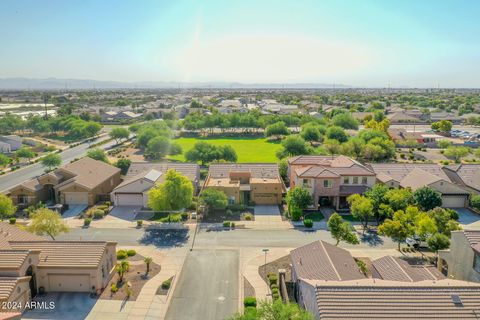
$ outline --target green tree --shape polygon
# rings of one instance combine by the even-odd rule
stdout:
[[[387,191],[384,197],[387,203],[392,209],[395,212],[399,210],[405,210],[409,205],[413,203],[413,195],[410,189],[406,188],[405,189],[401,188],[399,189],[391,189]]]
[[[363,232],[368,228],[368,222],[373,216],[373,205],[371,200],[365,197],[358,194],[353,194],[346,199],[350,205],[350,210],[354,218],[355,218],[362,222]]]
[[[438,148],[439,147],[443,149],[445,149],[451,146],[453,144],[448,140],[441,140],[437,141]]]
[[[340,241],[344,241],[351,244],[358,244],[359,242],[357,237],[353,228],[349,222],[343,220],[343,218],[337,213],[333,213],[330,217],[328,221],[328,227],[332,236],[336,241],[337,246]]]
[[[347,141],[348,140],[348,136],[342,127],[336,126],[332,126],[328,128],[326,132],[326,137],[329,139],[333,139],[338,141],[342,143]]]
[[[169,169],[166,174],[164,182],[151,188],[148,192],[148,203],[149,207],[156,211],[173,211],[189,207],[192,201],[193,193],[193,186],[190,180],[173,169]]]
[[[201,204],[207,205],[206,206],[208,211],[211,209],[225,209],[227,206],[228,202],[226,194],[223,191],[212,188],[207,188],[201,193],[199,199]]]
[[[91,121],[88,121],[84,126],[83,130],[84,130],[86,137],[92,137],[98,134],[100,131],[102,127],[99,123]]]
[[[386,208],[381,205],[386,203],[385,196],[389,189],[386,185],[382,184],[375,184],[372,188],[365,193],[365,196],[371,200],[373,209],[373,213],[375,218],[378,226],[381,219],[385,217],[385,213],[390,212],[384,209]]]
[[[123,139],[128,139],[129,135],[129,131],[125,128],[121,127],[119,128],[114,128],[109,134],[111,138],[115,139],[117,144]]]
[[[289,131],[286,125],[283,121],[278,121],[280,122],[277,122],[267,126],[265,129],[265,136],[268,137],[279,135],[288,135],[289,133]]]
[[[10,198],[5,195],[0,193],[0,218],[3,222],[3,220],[10,217],[14,215],[16,211],[16,207],[14,206],[12,201],[11,198]]]
[[[316,126],[310,125],[303,127],[300,134],[305,141],[320,141],[321,139],[321,134],[319,130]]]
[[[446,249],[450,246],[450,242],[449,238],[445,235],[440,233],[436,233],[427,239],[427,244],[430,250],[434,251],[436,255],[437,259],[438,257],[438,251]]]
[[[41,162],[43,166],[47,167],[48,170],[51,170],[60,165],[62,160],[61,161],[61,157],[57,154],[51,153],[41,159]]]
[[[300,135],[290,135],[283,140],[282,143],[283,148],[278,151],[276,156],[280,159],[288,156],[292,156],[309,154],[313,151],[311,148]]]
[[[289,177],[288,176],[288,160],[286,159],[281,159],[278,163],[279,173],[281,177],[285,183],[288,182]],[[480,201],[479,202],[480,204]]]
[[[125,274],[129,271],[130,267],[130,263],[126,260],[121,260],[123,261],[117,262],[115,269],[119,276],[119,282],[122,283],[124,279]]]
[[[451,231],[461,230],[459,223],[452,216],[450,209],[441,208],[437,207],[428,212],[428,214],[435,222],[438,232],[450,237]]]
[[[95,160],[101,161],[106,163],[110,163],[109,162],[107,155],[103,149],[97,148],[95,149],[89,150],[87,153],[87,157],[91,158]]]
[[[4,154],[0,154],[0,168],[2,168],[6,166],[10,163],[11,159],[5,155]]]
[[[474,208],[478,210],[480,210],[480,195],[472,195],[470,201],[470,205]]]
[[[114,166],[121,169],[121,174],[126,175],[131,164],[131,160],[129,159],[121,158],[123,159],[120,159],[116,162],[115,162]]]
[[[303,210],[307,208],[312,202],[312,197],[310,193],[307,189],[296,186],[295,186],[288,191],[286,197],[286,202],[289,209],[289,212],[292,207],[296,207]]]
[[[46,234],[50,236],[54,241],[56,236],[62,233],[68,232],[69,230],[68,226],[66,225],[61,216],[58,212],[50,210],[46,208],[39,208],[31,214],[31,222],[28,228],[29,231],[38,235],[42,235]]]
[[[151,264],[153,260],[152,257],[148,257],[148,256],[144,258],[144,262],[146,266],[146,271],[145,275],[148,275],[150,270],[150,264]]]
[[[449,132],[452,128],[452,122],[447,120],[440,120],[442,121],[435,122],[431,124],[431,128],[434,130],[436,130],[442,132]]]
[[[264,301],[260,302],[256,309],[246,309],[244,315],[237,314],[228,319],[230,320],[313,320],[314,318],[312,314],[305,310],[301,308],[295,303],[284,303],[279,299],[277,299],[272,302]]]
[[[445,148],[444,154],[446,157],[451,158],[455,160],[455,162],[460,162],[460,160],[464,157],[469,154],[470,151],[468,147],[460,146],[451,146],[446,149]]]
[[[29,162],[31,158],[35,157],[35,152],[30,148],[26,147],[22,147],[22,148],[16,151],[16,153],[15,153],[18,158],[23,158],[28,159]]]
[[[393,219],[387,219],[379,226],[378,230],[379,234],[384,235],[390,237],[394,241],[398,243],[398,249],[400,252],[400,247],[401,243],[405,241],[407,237],[408,237],[414,234],[414,228],[412,224],[411,220],[408,214],[404,210],[400,210],[395,213]]]
[[[440,207],[442,205],[442,201],[441,194],[437,191],[429,187],[425,186],[416,190],[413,194],[414,200],[417,204],[422,210],[427,211],[432,209],[436,207]]]
[[[335,115],[332,119],[332,121],[333,125],[344,128],[345,129],[350,129],[357,130],[358,128],[358,121],[349,113],[342,113]]]
[[[148,155],[154,159],[160,159],[164,157],[169,154],[170,148],[170,142],[168,138],[163,136],[157,136],[151,139],[150,139],[147,145],[146,151]]]
[[[233,162],[237,162],[237,155],[235,150],[231,146],[227,145],[221,146],[217,146],[204,142],[197,142],[192,149],[188,150],[184,157],[188,160],[192,162],[196,162],[200,161],[202,165],[215,161],[222,160]]]
[[[230,162],[236,162],[238,158],[236,152],[232,146],[228,145],[223,145],[225,146],[220,146],[219,148],[221,155],[221,159],[219,160],[224,160]]]

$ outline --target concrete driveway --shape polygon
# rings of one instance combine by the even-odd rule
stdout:
[[[480,227],[480,215],[477,214],[473,212],[466,208],[456,208],[458,209],[453,209],[458,212],[459,216],[459,223],[463,225],[463,226],[474,227]]]
[[[254,208],[254,212],[255,216],[279,216],[280,214],[280,210],[278,206],[276,205],[256,205]]]
[[[109,214],[110,215],[117,218],[124,220],[131,221],[135,220],[135,217],[136,213],[142,208],[139,206],[117,206],[113,207]]]
[[[48,307],[52,301],[52,309],[35,309],[27,311],[23,314],[22,319],[53,319],[51,320],[59,319],[63,320],[67,319],[72,320],[81,319],[85,319],[97,301],[97,298],[90,298],[90,293],[49,293],[43,296],[38,296],[34,298],[34,301],[44,303]]]
[[[238,310],[239,296],[239,255],[238,250],[194,250],[188,254],[171,300],[169,308],[166,315],[166,320],[187,320],[196,319],[223,320],[233,315]]]
[[[65,211],[62,215],[63,218],[73,218],[79,215],[85,210],[87,209],[88,205],[84,205],[80,204],[75,205],[71,204],[70,206],[69,204],[69,209]]]

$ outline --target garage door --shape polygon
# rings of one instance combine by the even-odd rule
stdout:
[[[116,203],[114,203],[118,206],[143,206],[143,195],[138,193],[134,193],[136,194],[116,194]]]
[[[74,275],[54,274],[49,274],[48,277],[49,282],[50,292],[91,292],[90,280],[90,276],[87,274]]]
[[[65,194],[65,203],[68,204],[88,204],[88,193],[84,192],[68,192],[66,193]]]
[[[254,200],[255,202],[255,204],[277,204],[277,195],[275,194],[267,194],[261,193],[259,194],[255,194]]]
[[[442,206],[448,208],[461,208],[465,207],[466,200],[466,196],[452,195],[443,195],[442,198]]]

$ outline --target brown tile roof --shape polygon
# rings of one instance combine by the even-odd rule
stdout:
[[[459,231],[452,231],[455,232],[463,232],[465,236],[471,247],[472,248],[479,253],[480,253],[480,230],[463,230]]]
[[[66,185],[70,183],[75,182],[88,188],[92,189],[113,176],[119,172],[120,172],[120,169],[101,161],[95,160],[88,157],[83,158],[68,164],[60,168],[60,172],[65,170],[75,176],[74,177],[63,182],[58,185],[58,187]]]
[[[275,179],[279,178],[278,164],[266,163],[237,164],[223,164],[211,164],[209,168],[209,176],[216,179],[229,177],[230,172],[248,172],[251,174],[251,178],[260,178]]]
[[[298,157],[289,158],[288,161],[290,165],[294,165],[311,166],[304,168],[297,168],[302,171],[296,171],[297,175],[301,177],[322,177],[322,173],[328,177],[334,177],[342,175],[358,175],[371,176],[375,174],[367,167],[357,161],[345,156],[296,156]]]
[[[130,166],[125,180],[129,180],[142,174],[146,174],[153,169],[160,172],[165,173],[170,169],[174,169],[194,182],[198,182],[200,174],[199,168],[198,164],[186,163],[159,163],[137,162],[133,162]]]
[[[442,167],[436,164],[425,164],[417,163],[419,164],[397,163],[369,163],[368,165],[377,175],[381,173],[386,176],[390,177],[394,180],[399,182],[405,178],[412,171],[415,169],[420,169],[424,171],[440,178],[446,181],[450,181],[447,175],[443,172]]]
[[[5,222],[0,222],[0,249],[11,249],[9,241],[42,241],[46,239],[44,237],[38,236],[27,231],[23,230],[18,227],[14,225],[10,225],[9,223]]]
[[[18,283],[22,281],[27,281],[31,278],[29,277],[0,277],[0,300],[5,300],[9,298]],[[0,309],[4,309],[1,307],[0,305]]]
[[[372,266],[376,272],[375,276],[385,280],[409,282],[414,282],[426,280],[437,280],[446,278],[435,268],[430,268],[430,266],[412,266],[405,261],[397,257],[387,256],[377,259],[372,262]]]
[[[318,282],[315,289],[318,311],[322,320],[355,319],[355,320],[388,319],[478,319],[480,307],[480,288],[478,284],[447,279],[435,281],[424,281],[413,283],[395,282],[376,279],[365,279],[361,280],[331,283],[327,282],[323,283]]]
[[[359,270],[355,261],[348,251],[323,241],[316,241],[293,250],[290,253],[293,267],[298,277],[304,279],[338,281],[359,279],[366,278]]]
[[[0,250],[0,270],[3,269],[15,270],[21,267],[24,262],[28,256],[30,251],[26,250]]]
[[[480,191],[480,165],[476,164],[460,164],[454,165],[445,166],[444,169],[449,176],[451,177],[453,182],[463,185],[467,186]]]
[[[12,249],[21,250],[39,250],[40,252],[38,267],[75,267],[80,268],[84,267],[89,268],[97,268],[99,265],[106,249],[107,242],[99,241],[11,241],[10,245]]]

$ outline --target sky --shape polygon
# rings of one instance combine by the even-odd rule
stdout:
[[[480,1],[470,0],[311,0],[204,0],[151,0],[58,0],[1,0],[0,5],[0,78],[16,77],[85,79],[129,82],[152,81],[197,82],[282,83],[306,83],[341,84],[364,87],[480,87]]]

